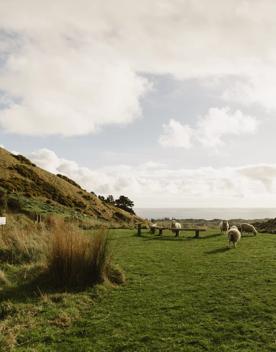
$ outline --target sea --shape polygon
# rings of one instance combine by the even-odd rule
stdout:
[[[187,219],[206,219],[204,220],[223,219],[227,220],[234,219],[249,219],[247,220],[259,219],[276,218],[276,208],[136,208],[135,211],[138,216],[149,219],[162,219],[166,218]]]

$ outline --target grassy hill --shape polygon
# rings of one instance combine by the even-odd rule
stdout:
[[[114,206],[101,201],[95,194],[90,193],[83,189],[76,183],[65,176],[61,175],[55,175],[40,168],[23,156],[19,155],[14,155],[0,147],[0,189],[5,190],[8,195],[8,209],[13,212],[20,213],[24,213],[30,217],[34,217],[45,214],[56,213],[71,217],[75,217],[108,224],[124,224],[133,225],[142,220],[137,217],[129,213]]]

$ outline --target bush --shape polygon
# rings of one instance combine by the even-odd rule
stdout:
[[[87,236],[71,225],[63,223],[56,225],[53,231],[49,255],[47,261],[48,273],[56,285],[64,287],[80,287],[102,282],[106,280],[112,281],[113,277],[115,277],[113,267],[110,261],[110,257],[109,244],[106,230],[101,229],[93,236]]]
[[[23,210],[24,204],[23,199],[18,196],[10,196],[7,201],[7,205],[10,211],[15,212],[21,212]]]

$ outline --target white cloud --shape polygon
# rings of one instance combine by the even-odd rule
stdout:
[[[25,48],[23,58],[21,53],[9,60],[6,70],[0,77],[0,83],[3,89],[9,92],[11,96],[18,97],[18,102],[9,105],[0,113],[0,123],[10,132],[34,135],[53,134],[61,134],[65,136],[88,134],[105,125],[112,124],[123,124],[128,123],[141,115],[139,100],[150,87],[147,80],[134,73],[127,64],[122,65],[116,56],[111,63],[108,52],[102,53],[102,57],[95,57],[91,51],[84,49],[80,52],[76,49],[64,46],[61,44],[60,51],[47,55],[42,52],[43,48]],[[69,51],[65,56],[61,53]]]
[[[242,176],[245,176],[250,179],[254,181],[258,181],[263,183],[263,184],[266,188],[268,192],[273,192],[274,188],[274,183],[276,179],[276,170],[275,165],[268,165],[264,164],[255,166],[257,165],[247,166],[242,168],[241,167],[239,171]]]
[[[177,147],[190,148],[192,144],[192,140],[194,133],[193,129],[187,125],[183,125],[179,122],[173,119],[171,119],[168,124],[164,124],[163,127],[163,134],[160,136],[159,141],[160,144],[165,147]]]
[[[276,46],[275,1],[215,0],[206,1],[194,0],[147,0],[135,1],[118,0],[114,2],[98,0],[58,0],[51,5],[41,0],[11,0],[0,2],[1,57],[4,61],[0,70],[0,88],[7,96],[8,106],[0,113],[0,126],[8,131],[23,134],[61,134],[66,136],[92,133],[106,125],[128,123],[141,116],[141,98],[150,90],[150,82],[140,73],[170,74],[179,79],[201,78],[233,76],[244,83],[229,87],[221,96],[247,104],[259,103],[269,109],[275,109],[274,88],[276,84]]]
[[[188,125],[184,125],[173,119],[170,120],[168,124],[163,124],[163,133],[158,140],[160,144],[165,147],[176,147],[189,148],[193,145],[201,144],[202,146],[209,147],[217,147],[224,144],[224,138],[230,136],[238,136],[252,134],[256,133],[259,122],[255,117],[245,115],[239,110],[232,113],[229,107],[225,107],[223,108],[210,108],[207,113],[207,114],[199,118],[194,128]]]
[[[276,164],[249,165],[241,167],[225,167],[221,168],[203,167],[192,169],[171,169],[164,165],[157,165],[150,162],[139,166],[121,165],[93,170],[80,166],[75,162],[60,158],[52,151],[47,149],[43,149],[35,152],[30,155],[31,160],[40,166],[54,173],[61,173],[73,179],[89,191],[93,191],[97,193],[106,195],[111,194],[118,196],[123,193],[133,199],[137,207],[213,207],[271,207],[276,206]]]
[[[227,136],[238,136],[252,134],[256,133],[258,125],[258,120],[254,117],[243,114],[239,109],[232,113],[229,107],[224,108],[210,108],[207,114],[199,119],[196,129],[197,131],[198,139],[203,145],[212,147],[222,145],[223,143],[223,138]]]

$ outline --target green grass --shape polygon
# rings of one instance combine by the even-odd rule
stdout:
[[[33,283],[29,286],[28,275],[23,283],[24,272],[29,273],[27,266],[15,267],[6,264],[0,268],[5,271],[7,277],[14,285],[3,290],[1,294],[0,319],[0,347],[2,333],[5,346],[14,346],[14,351],[76,351],[80,352],[137,351],[210,351],[214,352],[235,351],[276,351],[276,236],[263,234],[253,237],[242,238],[236,249],[228,250],[226,237],[213,230],[203,234],[201,239],[193,239],[189,233],[176,239],[168,232],[162,237],[146,234],[137,238],[131,230],[113,230],[111,234],[113,253],[113,262],[118,263],[125,271],[128,283],[117,287],[98,286],[82,292],[46,292],[44,287]]]

